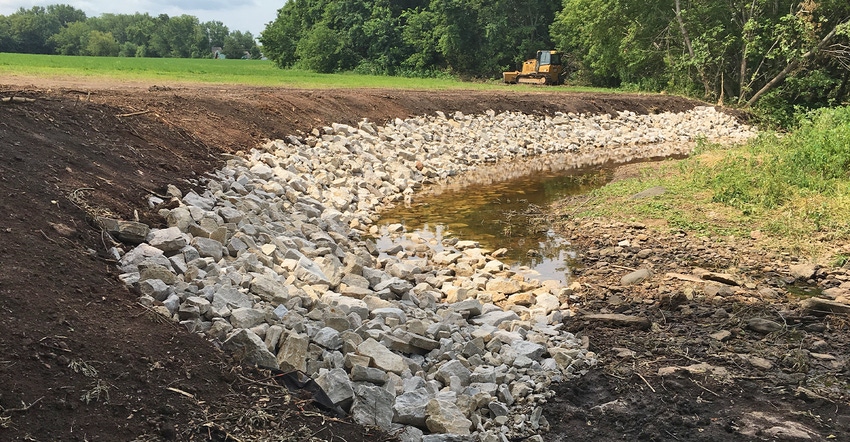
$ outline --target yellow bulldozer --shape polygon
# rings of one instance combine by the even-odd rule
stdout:
[[[527,60],[523,63],[521,71],[513,71],[503,72],[503,80],[505,83],[512,84],[520,83],[525,84],[546,84],[557,85],[562,83],[563,79],[562,52],[551,50],[539,50],[537,54],[536,58]]]

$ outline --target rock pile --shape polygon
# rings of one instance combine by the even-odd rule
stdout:
[[[303,372],[315,379],[332,400],[361,423],[399,431],[403,440],[537,440],[548,427],[541,405],[551,395],[550,384],[581,373],[595,363],[595,355],[573,335],[562,330],[570,290],[553,281],[525,280],[497,259],[500,251],[483,250],[476,242],[451,240],[439,245],[408,235],[412,245],[381,250],[364,234],[383,206],[407,199],[422,186],[469,170],[480,164],[559,152],[573,152],[581,161],[592,162],[611,155],[665,156],[646,143],[705,138],[745,138],[753,132],[709,107],[682,114],[597,116],[565,115],[534,117],[515,113],[421,117],[396,121],[381,127],[365,120],[356,127],[337,124],[313,132],[312,136],[273,141],[244,155],[229,157],[226,166],[208,176],[204,191],[183,193],[175,187],[169,187],[170,207],[159,210],[169,227],[155,230],[139,223],[102,219],[104,228],[122,241],[137,245],[129,251],[112,250],[122,269],[122,281],[140,291],[142,303],[194,331],[221,342],[224,350],[246,363]],[[402,226],[390,226],[398,234],[404,234]],[[166,202],[152,196],[153,206]]]

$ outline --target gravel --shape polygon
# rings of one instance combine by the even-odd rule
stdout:
[[[563,318],[569,315],[569,290],[556,281],[526,280],[472,240],[436,245],[411,236],[417,247],[398,247],[380,251],[369,235],[383,207],[409,200],[425,186],[475,170],[477,166],[559,154],[575,166],[688,153],[693,139],[744,140],[755,132],[707,106],[684,113],[645,115],[623,112],[615,116],[562,114],[546,117],[490,112],[481,115],[443,114],[396,120],[381,127],[365,120],[356,127],[338,124],[314,130],[311,136],[275,140],[241,155],[230,156],[225,167],[206,176],[202,189],[184,193],[170,187],[171,201],[160,212],[169,227],[157,229],[116,220],[102,220],[116,238],[127,240],[129,251],[113,250],[120,257],[121,279],[141,292],[141,301],[191,330],[219,342],[236,360],[265,367],[301,371],[312,377],[358,422],[398,432],[404,440],[466,440],[501,441],[535,437],[549,428],[540,408],[552,395],[550,386],[586,372],[597,359],[577,337],[563,330]],[[402,228],[390,226],[395,235],[405,235]]]

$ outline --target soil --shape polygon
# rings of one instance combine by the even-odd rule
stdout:
[[[270,373],[231,363],[213,343],[165,321],[136,302],[137,297],[118,280],[114,264],[104,251],[111,242],[91,220],[97,215],[139,220],[157,227],[163,222],[145,202],[151,194],[164,194],[169,183],[186,191],[224,161],[224,155],[248,150],[266,140],[302,133],[334,122],[353,123],[365,118],[378,122],[439,111],[473,113],[489,110],[533,113],[634,111],[640,113],[687,110],[700,103],[673,96],[564,93],[542,87],[539,92],[498,91],[303,90],[225,85],[124,83],[106,80],[6,77],[0,85],[0,98],[18,97],[0,104],[0,341],[0,439],[38,441],[188,440],[379,441],[393,436],[323,412],[303,393],[286,391]],[[817,439],[833,434],[839,439],[849,437],[845,397],[830,391],[795,396],[794,382],[782,372],[740,377],[729,383],[678,374],[662,379],[653,375],[664,340],[698,338],[695,349],[709,348],[700,331],[702,314],[668,312],[630,298],[622,303],[637,306],[661,328],[639,333],[570,319],[567,326],[587,337],[600,358],[600,367],[568,384],[546,412],[552,428],[545,440],[730,440],[742,440],[743,416],[755,415],[803,421]],[[704,359],[679,345],[663,354],[663,364],[683,364]],[[830,344],[847,355],[846,330],[830,330]],[[610,355],[613,347],[631,347],[640,353],[627,363]],[[610,309],[607,288],[582,309]],[[616,413],[601,413],[593,407],[618,398],[626,406]],[[845,376],[844,368],[825,372]]]

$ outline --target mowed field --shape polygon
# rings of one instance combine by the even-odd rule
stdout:
[[[601,91],[601,89],[562,86],[556,87],[549,86],[505,85],[498,79],[483,79],[476,81],[461,81],[450,78],[410,78],[348,73],[334,74],[323,74],[297,69],[281,69],[268,60],[146,58],[71,56],[0,53],[0,77],[70,78],[74,77],[105,78],[130,81],[215,83],[306,88],[372,88],[445,90],[449,89],[498,90],[509,89],[552,92],[559,91]]]

